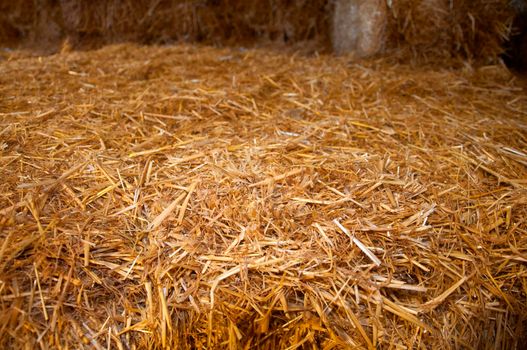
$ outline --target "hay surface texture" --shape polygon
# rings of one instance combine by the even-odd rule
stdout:
[[[0,348],[93,348],[97,349],[196,348],[261,349],[427,348],[519,348],[526,336],[527,102],[525,91],[507,71],[499,66],[454,71],[394,65],[385,60],[351,63],[345,58],[303,56],[262,51],[182,46],[163,48],[124,45],[40,58],[17,52],[3,57],[0,69]]]

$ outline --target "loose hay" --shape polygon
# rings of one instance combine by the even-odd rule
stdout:
[[[5,348],[268,348],[290,348],[519,348],[526,335],[527,99],[523,88],[501,65],[453,71],[434,67],[417,68],[381,60],[352,64],[345,58],[297,56],[261,51],[181,46],[163,48],[122,45],[89,52],[40,57],[8,56],[0,64],[0,216],[0,347]]]

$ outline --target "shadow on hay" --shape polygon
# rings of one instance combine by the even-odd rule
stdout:
[[[501,55],[506,65],[511,69],[523,75],[527,75],[527,4],[523,1],[517,1],[516,10],[518,13],[514,19],[512,26],[511,34],[508,40],[504,44],[505,52]]]

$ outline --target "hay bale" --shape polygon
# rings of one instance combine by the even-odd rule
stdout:
[[[393,0],[389,10],[388,38],[389,48],[394,49],[402,49],[410,56],[420,61],[442,61],[445,65],[451,58],[458,58],[478,61],[486,64],[497,61],[504,50],[503,43],[507,40],[515,13],[508,0],[477,0],[473,1],[425,0]]]
[[[59,43],[67,37],[74,47],[96,47],[115,42],[132,41],[150,44],[180,41],[201,42],[210,44],[245,45],[253,45],[258,42],[296,43],[310,41],[317,42],[317,47],[324,47],[328,33],[326,0],[305,1],[299,0],[230,1],[224,0],[149,0],[125,1],[115,0],[90,2],[75,0],[47,1],[38,3],[44,9],[36,9],[31,0],[21,0],[18,4],[23,11],[19,10],[7,0],[0,0],[0,6],[6,7],[6,11],[0,14],[0,24],[5,32],[11,29],[20,31],[20,39],[24,39],[33,45]],[[36,22],[49,25],[49,29],[44,28]],[[0,37],[0,42],[6,42],[5,38]],[[57,27],[61,35],[56,35]]]

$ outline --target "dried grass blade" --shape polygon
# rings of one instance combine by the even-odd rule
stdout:
[[[466,276],[462,278],[451,286],[446,290],[438,296],[432,299],[421,306],[421,310],[424,311],[430,311],[437,307],[438,306],[446,299],[458,288],[474,275],[473,273],[471,276]]]
[[[370,258],[370,259],[375,265],[380,266],[382,262],[359,240],[353,235],[336,219],[332,221],[341,229],[364,254]]]
[[[282,180],[288,177],[296,175],[302,172],[304,170],[301,168],[297,169],[295,169],[284,174],[278,175],[271,178],[266,179],[253,184],[249,185],[249,188],[256,187],[262,185],[267,185],[272,183],[278,181]]]
[[[185,198],[186,194],[184,193],[179,196],[168,206],[147,226],[147,230],[151,231],[159,227],[164,220],[174,211],[179,203]]]
[[[190,186],[186,197],[180,209],[177,223],[180,225],[182,224],[185,213],[186,210],[191,196],[195,189],[198,183],[199,182],[193,182]]]

